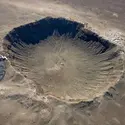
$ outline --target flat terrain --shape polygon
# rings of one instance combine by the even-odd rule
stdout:
[[[94,99],[87,102],[82,102],[78,104],[68,104],[51,96],[46,96],[41,94],[43,90],[39,88],[41,87],[36,87],[32,80],[26,78],[12,66],[8,60],[5,62],[6,66],[6,74],[4,78],[0,83],[0,125],[125,125],[125,76],[121,76],[120,80],[105,93],[103,97],[98,97]],[[68,0],[70,1],[62,0],[20,0],[0,0],[0,54],[3,54],[3,49],[2,44],[4,40],[5,35],[14,28],[28,23],[36,21],[40,19],[48,16],[57,17],[62,17],[79,22],[85,23],[87,28],[88,28],[121,47],[123,51],[123,59],[124,61],[125,29],[125,1],[123,0],[86,0]]]

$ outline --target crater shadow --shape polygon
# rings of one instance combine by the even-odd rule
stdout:
[[[100,43],[104,47],[102,51],[102,53],[104,52],[112,46],[116,46],[115,45],[110,43],[109,41],[104,39],[95,33],[89,30],[85,29],[85,28],[84,24],[83,24],[73,21],[68,20],[64,18],[54,18],[48,17],[46,18],[45,18],[35,22],[20,26],[20,27],[15,28],[11,31],[5,36],[5,39],[11,42],[11,44],[13,44],[23,42],[27,44],[37,44],[42,40],[44,40],[48,38],[48,37],[53,35],[56,30],[60,36],[65,35],[67,35],[71,37],[72,38],[76,38],[86,42],[90,42],[91,41]]]

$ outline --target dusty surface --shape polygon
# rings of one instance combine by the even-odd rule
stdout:
[[[6,65],[6,74],[4,78],[0,83],[0,125],[48,125],[125,125],[125,95],[124,91],[125,87],[124,78],[124,74],[118,83],[110,88],[107,93],[105,93],[103,97],[98,97],[91,101],[87,102],[82,102],[78,104],[68,104],[51,96],[45,96],[40,93],[43,93],[35,90],[39,88],[37,88],[32,81],[26,78],[12,67],[8,59],[5,63]],[[124,34],[125,30],[124,26],[125,16],[125,12],[124,8],[125,4],[124,0],[117,1],[105,0],[107,1],[97,0],[93,1],[87,0],[88,1],[80,0],[76,1],[71,0],[67,2],[66,0],[54,1],[50,0],[46,1],[39,0],[35,1],[31,0],[21,0],[23,1],[15,0],[0,0],[0,38],[1,40],[0,45],[2,55],[2,44],[4,36],[13,28],[22,25],[35,21],[47,16],[59,17],[63,17],[80,22],[84,23],[88,23],[87,28],[88,28],[94,31],[120,46],[124,50]],[[124,58],[124,52],[123,53],[123,60]]]

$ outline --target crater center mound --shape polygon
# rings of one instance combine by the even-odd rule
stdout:
[[[123,69],[123,62],[120,55],[120,50],[118,46],[114,44],[109,41],[104,39],[97,34],[91,31],[86,29],[83,24],[73,21],[68,20],[63,18],[54,18],[48,17],[38,21],[15,28],[11,31],[5,36],[4,48],[6,55],[10,60],[12,65],[15,69],[19,71],[26,77],[34,81],[37,87],[37,92],[47,95],[52,95],[60,99],[68,101],[87,101],[92,99],[103,94],[109,87],[115,85],[119,79],[122,73]]]

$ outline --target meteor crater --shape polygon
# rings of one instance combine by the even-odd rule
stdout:
[[[6,55],[10,61],[13,67],[21,73],[25,77],[34,81],[34,82],[37,87],[37,91],[42,94],[55,96],[56,98],[69,102],[88,101],[96,97],[103,95],[106,90],[110,87],[116,84],[120,78],[123,71],[123,61],[120,54],[120,48],[116,45],[108,40],[107,40],[95,33],[87,29],[84,24],[63,18],[57,18],[47,17],[35,22],[34,22],[15,28],[11,31],[5,36],[4,45],[5,56]]]

